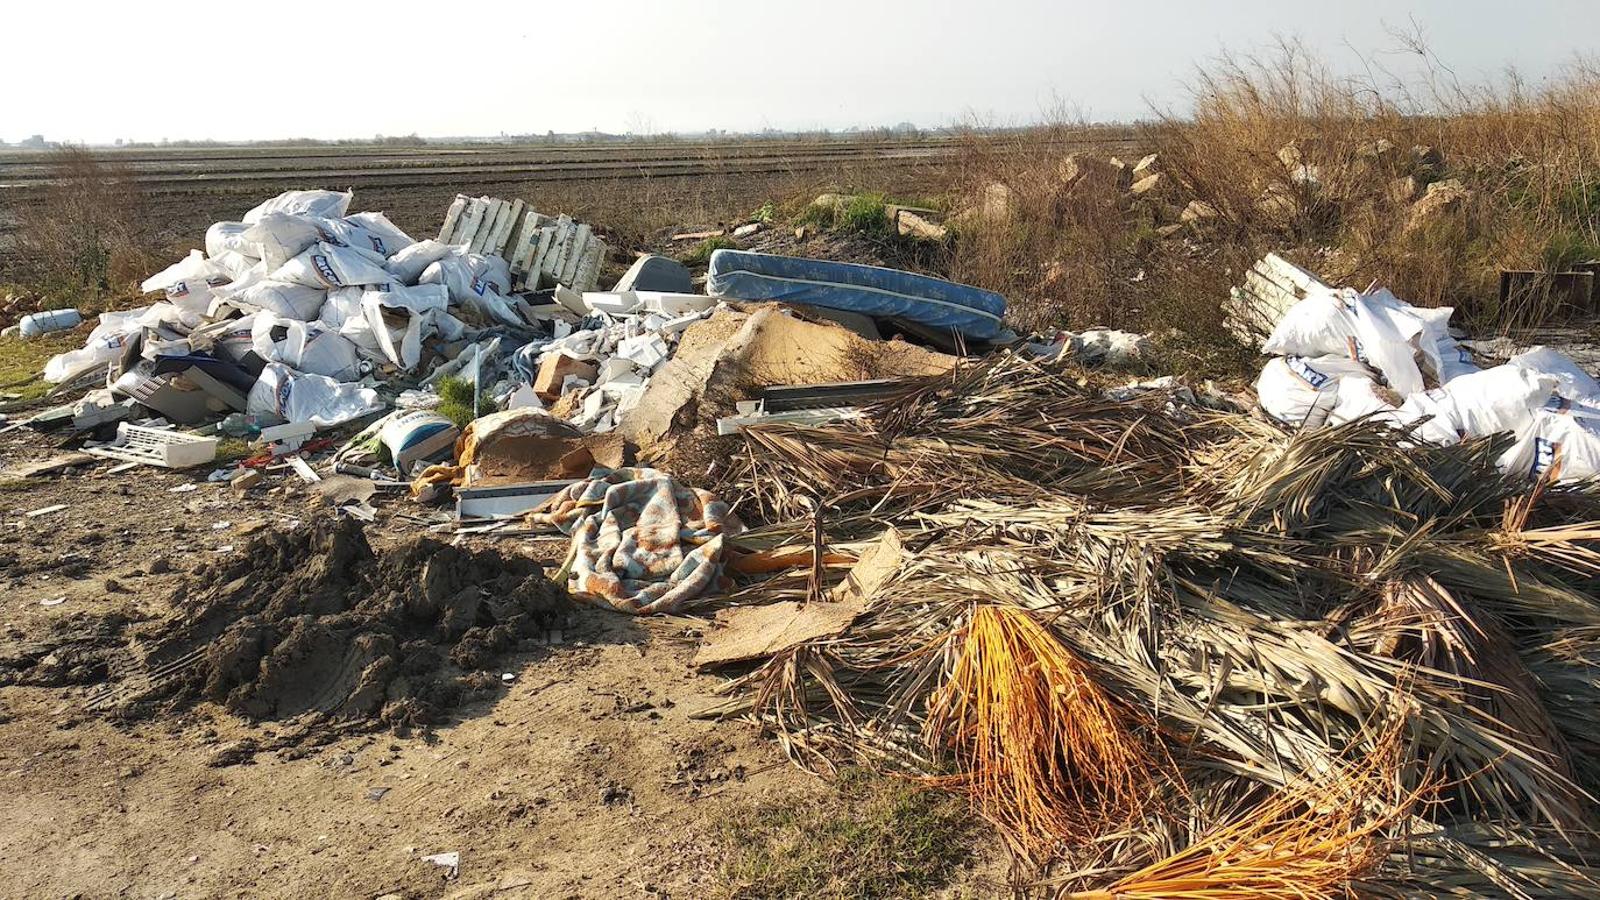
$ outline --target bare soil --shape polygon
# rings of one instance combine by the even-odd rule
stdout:
[[[110,475],[108,460],[56,475],[9,482],[0,494],[0,575],[7,587],[0,605],[0,731],[0,894],[10,896],[135,897],[698,897],[719,895],[716,824],[731,810],[771,804],[809,804],[837,796],[832,785],[796,769],[748,724],[696,719],[722,680],[696,673],[689,665],[704,619],[636,618],[583,606],[554,611],[539,567],[561,555],[558,541],[418,542],[422,527],[397,517],[415,509],[404,499],[380,500],[380,515],[358,542],[353,525],[312,525],[334,514],[292,478],[248,496],[203,481],[205,471],[171,473],[147,467]],[[382,701],[351,704],[350,680],[333,692],[268,691],[209,663],[130,703],[105,703],[108,692],[161,668],[166,653],[228,659],[247,632],[263,638],[249,652],[285,652],[284,618],[350,658],[352,632],[334,626],[353,615],[398,647],[420,641],[432,655],[431,678],[477,682],[407,722],[382,716],[416,698],[386,681]],[[481,610],[459,619],[461,589],[496,598],[514,596],[529,625],[468,652],[462,636],[486,623]],[[0,437],[0,462],[8,469],[60,452],[48,438],[23,430]],[[429,611],[428,565],[449,569]],[[444,852],[460,852],[458,872],[422,859]],[[277,684],[304,686],[308,669]],[[67,508],[29,518],[25,513],[59,504]]]

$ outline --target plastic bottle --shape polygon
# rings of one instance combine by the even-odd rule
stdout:
[[[43,311],[27,315],[20,320],[19,327],[20,336],[25,339],[36,337],[48,333],[77,327],[82,321],[81,314],[74,308]]]

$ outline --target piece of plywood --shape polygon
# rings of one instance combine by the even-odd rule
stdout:
[[[716,615],[716,630],[709,633],[696,654],[694,664],[700,668],[765,658],[805,642],[837,635],[846,630],[868,607],[874,595],[895,577],[903,561],[903,549],[897,531],[890,529],[856,561],[845,581],[830,591],[829,602],[807,603],[784,601],[767,605],[723,610]]]

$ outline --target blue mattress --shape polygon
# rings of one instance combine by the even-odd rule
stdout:
[[[723,249],[713,252],[709,267],[708,293],[744,301],[773,300],[848,311],[876,317],[901,318],[933,328],[953,330],[972,340],[990,340],[1001,334],[1006,303],[999,294],[894,269]]]

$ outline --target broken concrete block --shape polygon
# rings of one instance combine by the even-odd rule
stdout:
[[[1422,183],[1429,183],[1437,180],[1443,176],[1445,169],[1445,159],[1442,152],[1437,147],[1431,146],[1419,145],[1413,147],[1411,151],[1411,162],[1412,172]]]
[[[642,291],[657,291],[669,293],[690,293],[692,289],[691,274],[687,267],[675,260],[660,255],[648,255],[638,258],[611,290],[615,292]]]
[[[1391,181],[1388,189],[1389,197],[1394,203],[1403,205],[1413,203],[1420,195],[1424,186],[1415,175],[1407,175]]]
[[[1132,182],[1135,183],[1158,173],[1157,167],[1159,160],[1158,154],[1152,153],[1140,159],[1134,166],[1131,173]]]
[[[941,241],[945,239],[948,233],[945,226],[931,221],[911,211],[902,209],[898,211],[896,218],[896,224],[898,232],[901,236],[907,236],[928,240]]]
[[[632,362],[622,357],[612,357],[603,361],[598,369],[597,383],[605,384],[634,374],[634,366]]]
[[[741,225],[733,229],[732,233],[732,237],[737,238],[743,238],[751,236],[761,231],[763,227],[762,223],[754,222]]]
[[[1166,184],[1165,176],[1160,173],[1153,173],[1132,183],[1130,193],[1135,197],[1153,197],[1158,196],[1165,192]]]
[[[244,493],[264,482],[264,475],[260,470],[247,468],[241,470],[231,478],[229,484],[237,493]]]
[[[1216,207],[1204,201],[1198,200],[1192,200],[1185,207],[1180,215],[1180,221],[1185,224],[1192,224],[1216,218],[1220,214]]]
[[[1424,228],[1439,220],[1459,213],[1473,194],[1458,178],[1431,183],[1424,194],[1411,208],[1403,231],[1409,233]]]
[[[595,382],[598,371],[593,363],[571,357],[561,353],[550,353],[543,357],[533,387],[534,391],[539,397],[547,402],[553,401],[561,396],[565,382],[569,376],[580,378],[591,384]]]
[[[1069,191],[1087,190],[1109,191],[1125,187],[1123,180],[1124,175],[1132,175],[1123,167],[1117,166],[1106,160],[1092,155],[1075,153],[1067,156],[1061,163],[1058,171],[1063,186]]]

